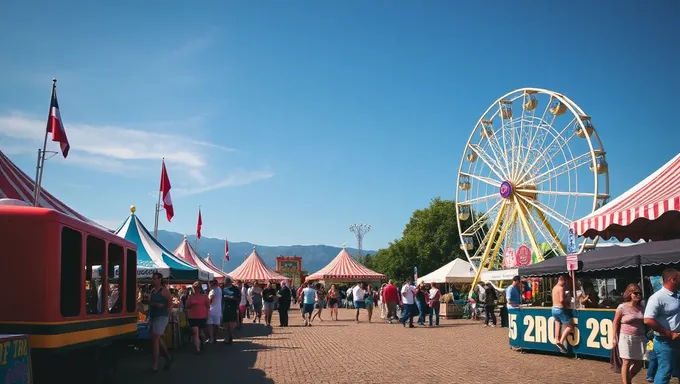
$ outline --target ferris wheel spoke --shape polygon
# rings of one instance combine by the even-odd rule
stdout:
[[[474,234],[479,231],[487,221],[491,214],[497,208],[498,208],[503,201],[499,200],[488,210],[473,222],[462,234],[469,236]]]
[[[533,200],[521,195],[518,195],[525,205],[531,205],[536,209],[545,213],[552,218],[557,221],[564,225],[565,227],[569,227],[571,223],[571,220],[565,217],[546,205],[537,200]]]
[[[546,171],[528,180],[524,181],[520,184],[519,188],[526,185],[539,185],[544,183],[561,175],[581,167],[592,163],[592,153],[585,153]]]
[[[513,199],[517,208],[520,224],[524,230],[524,234],[528,237],[530,243],[536,254],[540,254],[540,249],[537,241],[531,227],[528,217],[529,214],[528,209],[518,197],[518,195],[513,195]]]
[[[502,173],[501,165],[497,163],[494,159],[489,157],[489,156],[479,145],[475,144],[470,144],[469,147],[472,151],[476,153],[477,155],[489,168],[500,180],[506,179]]]
[[[460,205],[470,205],[474,204],[491,199],[495,199],[493,198],[499,199],[501,198],[499,194],[496,193],[479,197],[477,197],[472,199],[463,201],[458,203]]]
[[[499,187],[500,187],[501,183],[502,182],[487,177],[476,175],[470,173],[464,172],[460,172],[461,175],[469,177],[477,180],[492,186]]]
[[[547,155],[549,150],[553,147],[558,139],[562,138],[565,132],[573,123],[577,119],[574,117],[553,139],[550,143],[533,161],[530,166],[526,166],[526,159],[522,167],[520,177],[515,180],[521,180],[529,175],[541,159]],[[553,152],[553,156],[546,161],[550,161],[554,155],[560,151],[570,142],[573,135],[572,135],[566,140],[565,140],[559,148]]]
[[[554,252],[559,254],[563,254],[562,249],[563,245],[550,225],[544,218],[540,218],[540,216],[538,221],[530,212],[529,218],[546,242],[551,248]],[[541,260],[545,257],[542,249],[539,257]],[[544,228],[548,233],[547,235],[544,231]],[[543,225],[540,224],[539,221],[545,224]]]
[[[524,163],[526,163],[530,157],[531,152],[532,154],[533,144],[537,143],[538,135],[542,132],[542,128],[540,128],[541,123],[539,123],[535,130],[534,129],[533,135],[530,131],[528,138],[529,138]],[[551,95],[549,100],[543,112],[539,121],[540,122],[544,122],[545,117],[548,112],[550,108],[550,104],[551,104],[553,100],[553,96]],[[525,165],[523,164],[520,168],[520,170],[523,170]],[[521,178],[517,179],[514,180],[521,180]]]
[[[518,188],[520,189],[516,189],[516,192],[528,194],[532,193],[536,193],[546,195],[566,196],[585,197],[592,197],[596,196],[596,193],[585,192],[567,191],[557,191],[538,189],[524,189]]]
[[[496,138],[497,132],[493,132],[495,133],[491,137],[487,139],[489,149],[490,149],[493,156],[492,163],[498,164],[500,171],[502,175],[502,179],[505,180],[508,178],[507,167],[507,161],[504,163],[501,161],[505,159],[498,153],[503,153],[499,148],[498,140]]]

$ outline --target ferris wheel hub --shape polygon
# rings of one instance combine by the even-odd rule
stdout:
[[[513,184],[509,181],[505,181],[501,184],[500,189],[500,194],[502,198],[508,199],[512,197],[514,188]]]

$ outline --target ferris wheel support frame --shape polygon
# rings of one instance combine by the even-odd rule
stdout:
[[[515,175],[533,168],[538,162],[541,156],[532,161],[532,166],[527,169],[528,158],[524,158],[524,163],[516,167],[506,161],[506,170],[501,166],[497,169],[489,163],[476,144],[472,144],[472,140],[477,130],[491,110],[501,105],[504,100],[514,101],[532,94],[541,93],[550,97],[549,104],[556,100],[563,105],[574,117],[565,129],[575,123],[582,131],[587,129],[581,116],[587,116],[579,106],[563,94],[549,90],[540,88],[527,87],[514,90],[505,94],[492,103],[478,120],[467,141],[466,148],[472,151],[498,176],[497,172],[503,173],[507,172],[511,175]],[[519,216],[519,221],[525,232],[538,260],[543,260],[543,253],[531,229],[529,218],[536,224],[536,220],[531,215],[532,210],[536,212],[539,220],[547,230],[555,245],[566,253],[566,247],[562,242],[542,210],[532,202],[521,201],[517,196],[513,196],[515,206],[512,213],[512,218]],[[485,235],[482,241],[487,244],[480,259],[478,267],[473,261],[472,266],[476,271],[473,286],[477,284],[485,267],[492,268],[497,252],[500,248],[503,236],[513,225],[500,225],[505,217],[506,204],[503,203],[488,235],[492,233],[494,238],[487,241]],[[606,151],[598,134],[594,134],[594,138],[599,146],[597,152],[591,141],[587,139],[589,163],[594,167],[597,163],[597,157],[605,155]],[[466,176],[478,180],[482,177],[463,171],[462,165],[465,161],[467,154],[467,150],[462,153],[461,164],[457,178],[457,185],[461,184],[461,176]],[[600,196],[598,185],[599,181],[596,173],[594,179],[594,191],[591,211],[596,210]],[[603,196],[608,196],[609,186],[609,177],[604,180],[606,192]],[[464,243],[463,235],[465,231],[459,230],[460,244]],[[502,109],[499,107],[497,112],[493,113],[492,119],[501,113]],[[549,126],[553,125],[557,115],[553,115]],[[581,244],[581,252],[586,246],[587,240]],[[568,217],[553,212],[564,219]],[[521,95],[513,98],[505,99],[514,95]],[[501,228],[500,239],[498,231],[500,226]],[[479,180],[486,183],[491,180]],[[470,259],[470,254],[466,250],[466,254]],[[495,151],[494,147],[490,146],[491,151]],[[461,220],[457,219],[460,228]],[[482,200],[485,196],[476,198]],[[553,217],[549,210],[547,214]],[[505,129],[501,132],[505,136]],[[520,123],[524,125],[524,119]],[[594,239],[595,245],[598,239]],[[542,113],[545,115],[547,109]],[[474,221],[471,227],[475,225]]]

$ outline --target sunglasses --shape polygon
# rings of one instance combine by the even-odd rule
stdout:
[[[640,295],[643,293],[639,292],[632,292],[632,295]]]

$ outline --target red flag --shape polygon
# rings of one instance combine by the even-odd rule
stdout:
[[[163,160],[162,167],[162,172],[161,177],[160,190],[162,197],[162,203],[166,213],[167,221],[168,219],[169,223],[174,215],[174,210],[173,206],[170,192],[171,186],[164,161]]]
[[[52,91],[49,115],[46,129],[48,133],[52,133],[52,141],[60,143],[61,151],[64,158],[66,158],[70,149],[70,145],[64,128],[61,120],[56,91],[56,85],[54,85]]]
[[[199,207],[198,221],[197,224],[196,235],[197,239],[200,239],[201,237],[202,221],[201,211]]]
[[[230,259],[229,252],[229,248],[227,239],[225,239],[225,257],[228,262]]]

